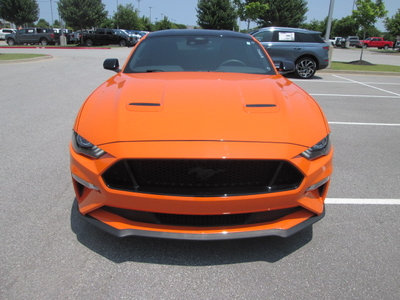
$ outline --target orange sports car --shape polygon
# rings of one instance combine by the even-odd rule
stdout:
[[[320,220],[324,215],[324,201],[330,184],[333,150],[329,138],[330,131],[326,118],[315,100],[299,87],[278,73],[264,48],[252,36],[228,31],[200,30],[166,30],[147,34],[134,48],[122,69],[116,59],[107,59],[102,66],[117,73],[93,92],[81,107],[75,122],[70,146],[72,179],[76,195],[76,208],[84,219],[107,232],[120,237],[132,235],[165,238],[199,240],[231,239],[274,235],[286,237]],[[293,72],[294,65],[288,62],[279,66],[282,72]]]

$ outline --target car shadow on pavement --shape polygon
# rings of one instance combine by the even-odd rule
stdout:
[[[122,263],[130,261],[134,262],[169,265],[194,266],[202,266],[219,265],[263,261],[273,263],[278,261],[294,252],[308,243],[312,240],[312,227],[309,227],[287,238],[273,237],[269,237],[229,240],[215,241],[197,241],[162,239],[138,237],[132,237],[118,238],[108,234],[100,230],[83,220],[75,209],[71,208],[71,226],[72,230],[76,235],[79,242],[86,247],[107,259],[116,263]]]

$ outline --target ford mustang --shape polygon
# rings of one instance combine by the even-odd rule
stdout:
[[[105,59],[103,67],[117,73],[92,93],[81,107],[75,122],[70,147],[72,180],[76,196],[74,207],[85,220],[110,234],[120,237],[131,235],[175,239],[210,240],[244,238],[275,235],[287,237],[313,224],[324,216],[324,201],[328,191],[332,169],[333,148],[330,141],[330,130],[325,116],[316,101],[303,90],[279,73],[294,71],[293,63],[282,63],[277,70],[262,45],[250,35],[227,31],[207,30],[165,30],[148,34],[134,47],[124,65],[120,67],[117,59]]]

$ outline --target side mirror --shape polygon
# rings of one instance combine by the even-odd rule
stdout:
[[[288,61],[284,61],[279,63],[279,67],[277,69],[280,74],[284,74],[291,73],[295,71],[295,66],[293,62]]]
[[[117,72],[117,73],[121,71],[121,69],[119,69],[119,63],[118,59],[112,58],[110,59],[106,59],[103,63],[103,68],[107,70],[111,70]]]

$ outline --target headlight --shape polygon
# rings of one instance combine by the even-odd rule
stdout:
[[[326,137],[316,144],[310,148],[301,153],[301,155],[309,160],[311,160],[328,154],[330,150],[331,146],[329,135],[326,136]]]
[[[78,153],[86,155],[93,158],[98,158],[105,154],[106,152],[100,148],[94,145],[84,138],[75,132],[73,132],[72,141],[72,145],[74,150]]]

